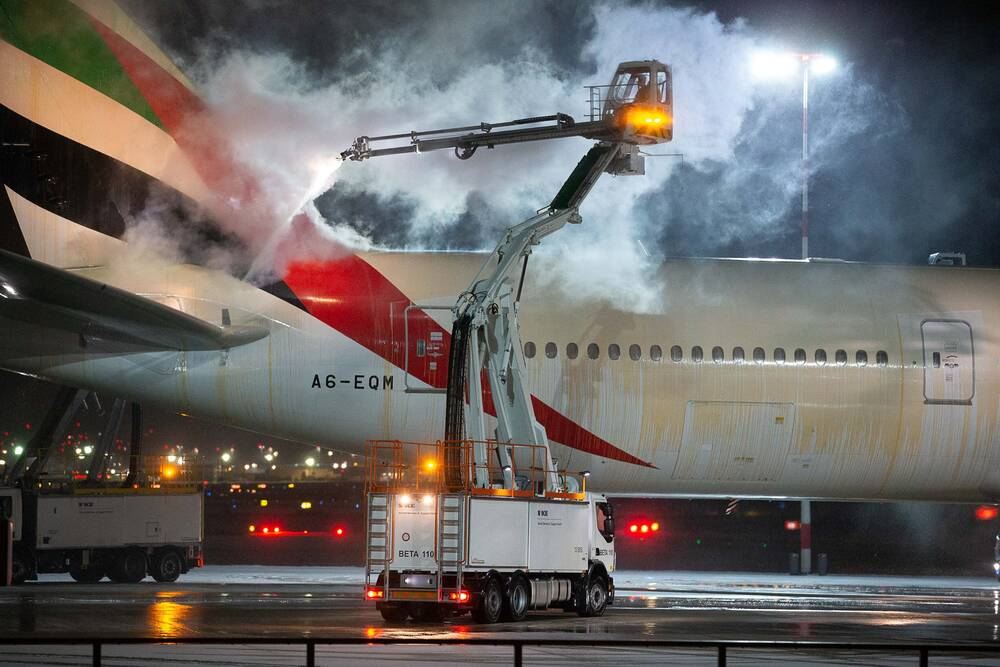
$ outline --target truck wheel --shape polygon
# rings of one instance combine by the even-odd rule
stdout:
[[[414,621],[422,623],[430,623],[441,622],[444,617],[443,610],[439,604],[429,603],[414,603],[409,606],[409,614]]]
[[[144,579],[146,575],[146,556],[140,549],[127,549],[117,554],[108,576],[116,583],[138,583]]]
[[[519,573],[515,573],[511,578],[508,584],[507,591],[504,602],[503,617],[505,621],[520,621],[524,619],[528,611],[530,599],[530,585],[527,579]]]
[[[409,613],[407,606],[391,603],[377,603],[377,607],[383,619],[388,622],[400,622],[405,621]]]
[[[19,550],[15,549],[13,554],[12,565],[12,585],[18,585],[23,584],[27,579],[31,573],[30,562],[27,556]]]
[[[71,564],[69,568],[69,574],[77,583],[98,583],[105,575],[105,568],[99,563],[92,563],[85,568],[77,564]]]
[[[584,598],[578,606],[578,612],[580,616],[589,617],[595,617],[602,616],[606,608],[608,600],[608,584],[603,575],[595,574],[588,578],[584,591]]]
[[[486,624],[490,624],[498,622],[502,617],[504,595],[497,577],[489,577],[483,588],[480,598],[472,611],[472,617],[477,623]]]
[[[182,570],[182,563],[180,557],[175,550],[166,550],[155,554],[150,565],[150,573],[154,580],[160,583],[170,583],[177,580]]]

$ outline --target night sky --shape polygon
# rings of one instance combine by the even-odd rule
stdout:
[[[811,255],[865,261],[921,264],[932,251],[966,251],[971,265],[1000,265],[1000,115],[1000,25],[993,2],[956,3],[796,1],[583,4],[566,2],[354,3],[260,1],[247,3],[245,10],[210,0],[167,3],[129,0],[124,4],[174,57],[197,71],[239,52],[286,58],[301,68],[297,89],[333,90],[361,98],[398,83],[389,73],[403,68],[424,94],[400,94],[400,114],[382,100],[373,100],[363,126],[342,128],[332,108],[329,129],[351,135],[418,128],[410,102],[453,106],[454,111],[426,115],[458,122],[506,119],[487,115],[507,111],[492,97],[521,99],[514,109],[548,114],[547,99],[531,103],[537,87],[494,89],[476,80],[486,68],[528,60],[546,68],[544,82],[605,83],[602,49],[662,59],[675,67],[676,141],[668,149],[686,152],[683,164],[648,166],[651,182],[631,205],[625,233],[642,239],[648,250],[663,256],[744,256],[799,257],[797,170],[800,146],[800,89],[797,80],[740,89],[746,73],[737,66],[749,48],[821,51],[835,56],[842,65],[834,75],[814,81],[811,116],[813,143]],[[509,150],[558,152],[559,166],[541,168],[539,200],[508,207],[499,180],[463,181],[447,207],[436,206],[417,183],[386,186],[384,172],[400,165],[383,163],[357,177],[342,178],[317,204],[328,220],[349,224],[385,247],[491,247],[498,231],[543,201],[581,149],[544,147]],[[683,114],[695,98],[725,87],[740,91],[747,99],[711,99],[720,107],[732,106],[736,125],[727,129],[700,126],[703,119]],[[725,155],[698,145],[716,129],[732,148]],[[432,169],[477,171],[485,166],[427,159]],[[579,114],[583,106],[560,100],[561,110]],[[532,79],[512,74],[501,82],[529,84]],[[471,73],[471,80],[452,88],[455,79]],[[701,78],[686,85],[685,73]],[[428,224],[427,208],[437,219]]]
[[[583,115],[584,83],[606,83],[609,61],[655,57],[675,66],[676,141],[659,152],[684,152],[684,160],[650,158],[642,184],[606,180],[584,212],[587,223],[561,241],[567,244],[616,244],[631,248],[637,238],[652,256],[730,256],[799,257],[800,91],[798,80],[748,83],[746,60],[756,48],[822,51],[839,59],[838,71],[816,82],[811,96],[813,141],[811,255],[865,261],[920,264],[934,251],[965,251],[972,266],[1000,266],[1000,85],[1000,26],[992,2],[951,3],[791,1],[578,4],[569,2],[336,2],[257,0],[247,2],[123,0],[121,4],[192,77],[212,103],[231,104],[238,81],[255,80],[254,99],[277,101],[275,117],[289,119],[258,129],[291,146],[313,140],[344,148],[355,135],[509,118],[558,110]],[[479,249],[491,247],[502,229],[545,203],[586,147],[572,145],[518,147],[459,162],[447,154],[428,156],[416,171],[412,159],[348,167],[315,206],[331,224],[353,229],[379,247]],[[10,425],[38,419],[51,388],[5,375],[1,418]],[[260,437],[153,412],[149,419],[170,434],[164,437],[254,446]],[[276,183],[289,174],[278,159],[273,166]],[[235,126],[247,120],[231,109]]]

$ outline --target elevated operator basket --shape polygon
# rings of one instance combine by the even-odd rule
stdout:
[[[670,67],[656,60],[623,62],[619,65],[609,85],[587,87],[589,91],[589,118],[591,122],[602,122],[623,132],[623,138],[631,143],[642,144],[654,144],[672,140],[673,122],[672,99],[672,79]]]

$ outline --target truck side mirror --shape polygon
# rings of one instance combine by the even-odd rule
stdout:
[[[603,533],[610,537],[614,535],[615,524],[614,523],[614,518],[610,516],[606,516],[604,522],[604,526]]]

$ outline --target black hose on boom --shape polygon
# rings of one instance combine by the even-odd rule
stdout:
[[[450,491],[462,489],[462,448],[460,442],[465,436],[464,414],[467,379],[467,360],[470,330],[472,318],[471,314],[464,314],[454,322],[449,353],[448,383],[446,396],[445,451],[445,470],[446,484]]]

